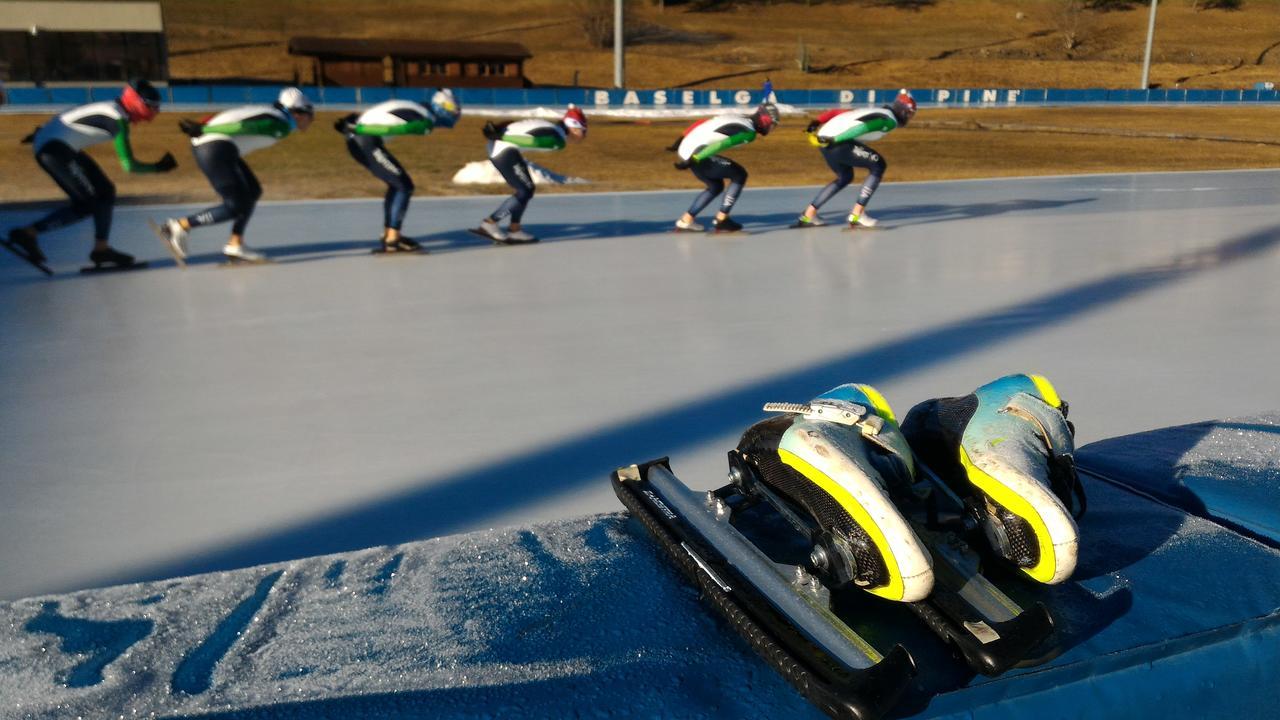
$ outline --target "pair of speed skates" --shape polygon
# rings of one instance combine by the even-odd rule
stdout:
[[[885,398],[870,385],[843,384],[805,403],[769,403],[763,409],[776,415],[750,426],[729,455],[729,484],[710,492],[692,491],[673,474],[666,459],[621,468],[612,476],[615,493],[738,632],[810,701],[833,717],[877,718],[892,708],[916,676],[916,660],[902,644],[878,648],[854,629],[870,615],[905,606],[975,672],[991,676],[1053,656],[1053,618],[1041,602],[1016,602],[1006,581],[1060,584],[1075,570],[1079,541],[1076,519],[1084,512],[1085,497],[1073,464],[1074,429],[1067,419],[1067,405],[1044,376],[1020,374],[998,378],[966,396],[930,400],[915,406],[900,423]]]

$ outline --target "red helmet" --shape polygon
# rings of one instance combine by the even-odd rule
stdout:
[[[916,102],[907,90],[902,89],[892,104],[892,109],[900,124],[905,125],[916,114],[917,108]]]
[[[152,120],[159,112],[161,96],[154,86],[144,79],[134,79],[123,90],[118,102],[128,115],[131,122],[144,122]]]
[[[751,117],[754,127],[761,136],[769,134],[773,127],[779,123],[780,117],[777,107],[771,102],[766,101],[760,104]]]
[[[582,110],[573,104],[569,104],[568,108],[562,119],[562,124],[569,129],[580,129],[585,137],[588,126],[587,118]]]

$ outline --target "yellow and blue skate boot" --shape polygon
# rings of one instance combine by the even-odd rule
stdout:
[[[979,524],[993,550],[1035,580],[1048,584],[1060,583],[1070,577],[1077,563],[1078,529],[1074,518],[1083,513],[1085,500],[1074,466],[1074,429],[1067,420],[1067,405],[1046,377],[1020,374],[996,379],[967,396],[929,400],[910,410],[901,428],[921,463],[932,469],[964,502]]]
[[[850,583],[870,593],[893,601],[912,602],[926,598],[933,586],[932,560],[928,551],[895,505],[894,498],[912,493],[916,464],[887,401],[871,386],[850,384],[837,387],[804,404],[771,402],[765,409],[783,414],[758,423],[745,432],[737,449],[729,454],[731,466],[748,475],[765,486],[769,501],[807,515],[812,521],[810,564],[828,587],[839,587]]]

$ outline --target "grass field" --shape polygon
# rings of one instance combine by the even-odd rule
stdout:
[[[915,123],[874,144],[890,162],[886,183],[897,181],[1071,173],[1280,167],[1280,109],[1211,107],[1207,108],[1039,108],[921,111]],[[529,158],[556,171],[586,178],[592,183],[552,189],[563,192],[697,187],[689,173],[673,170],[674,154],[663,151],[687,123],[595,122],[587,141],[556,154],[530,153]],[[385,188],[350,159],[340,136],[330,128],[334,115],[322,113],[308,132],[297,134],[249,158],[264,187],[266,199],[380,196]],[[108,144],[89,149],[116,182],[123,199],[160,201],[211,201],[216,197],[192,161],[186,140],[176,127],[177,114],[164,114],[154,123],[134,130],[135,153],[144,160],[155,159],[168,149],[178,157],[181,167],[169,175],[123,175]],[[414,177],[420,196],[506,192],[505,186],[454,186],[449,178],[466,163],[486,157],[480,119],[464,118],[457,128],[422,138],[395,139],[389,146]],[[831,173],[803,135],[804,120],[788,117],[774,134],[729,154],[749,168],[753,186],[816,184],[828,182]],[[60,190],[36,166],[27,148],[16,143],[45,117],[0,115],[0,148],[0,177],[26,179],[0,186],[0,201],[28,201],[61,198]],[[1028,131],[1045,125],[1074,131],[1178,133],[1232,137],[1246,142],[1159,139]],[[1005,130],[982,130],[996,124]]]
[[[650,37],[628,48],[627,82],[630,87],[753,87],[769,75],[778,87],[996,86],[1017,87],[1137,87],[1147,22],[1146,2],[1135,2],[1129,10],[1062,16],[1063,0],[935,0],[907,10],[880,0],[775,0],[736,4],[728,10],[695,11],[682,4],[662,9],[653,0],[628,0],[632,25]],[[162,0],[170,41],[172,74],[184,78],[255,77],[282,81],[311,79],[309,60],[287,55],[286,40],[296,34],[521,42],[534,53],[526,72],[531,81],[545,85],[612,85],[612,49],[592,48],[582,27],[582,17],[595,9],[607,13],[612,0],[385,0],[375,3],[345,0]],[[1166,87],[1244,88],[1259,80],[1280,80],[1280,1],[1246,0],[1240,10],[1203,10],[1190,0],[1166,0],[1160,4],[1151,81]],[[802,42],[807,50],[811,72],[801,72],[798,62]],[[1067,50],[1065,30],[1074,27],[1078,45]]]

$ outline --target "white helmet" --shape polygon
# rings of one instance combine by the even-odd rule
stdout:
[[[293,87],[289,87],[282,90],[279,95],[277,100],[277,104],[286,111],[307,114],[314,114],[314,108],[311,102],[300,89]]]
[[[446,88],[436,91],[430,101],[430,108],[437,124],[447,128],[452,128],[461,114],[461,106],[452,91]]]

